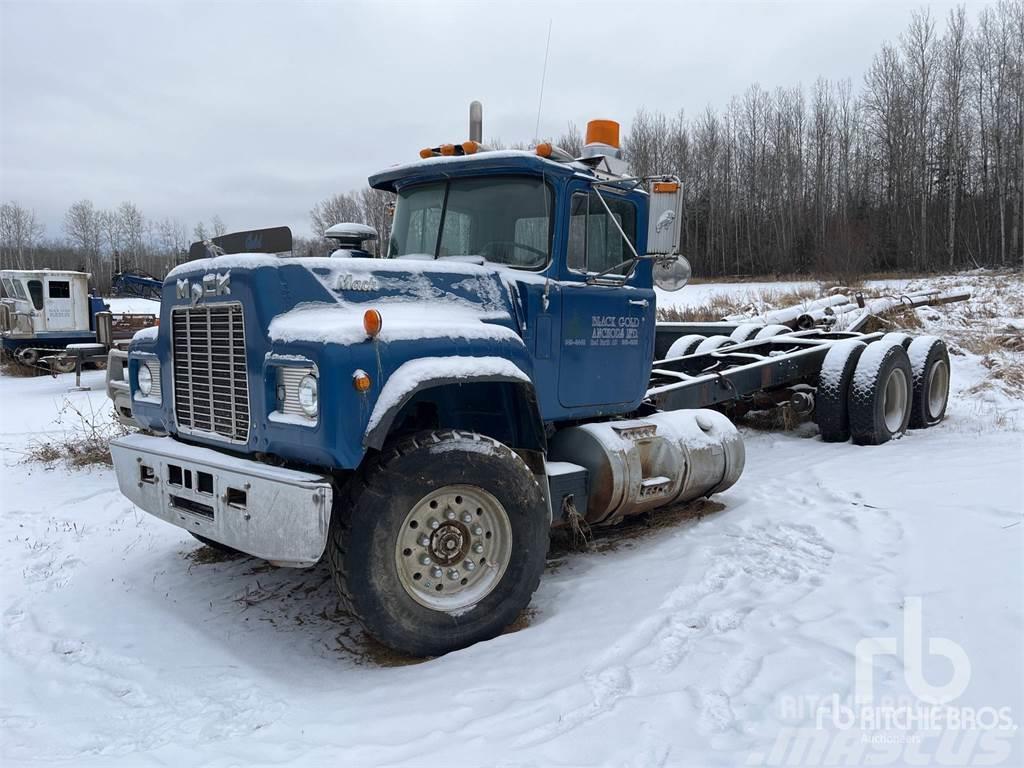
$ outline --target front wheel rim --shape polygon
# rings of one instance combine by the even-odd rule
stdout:
[[[883,416],[886,427],[890,433],[895,434],[902,430],[909,405],[907,379],[903,370],[895,367],[891,372],[885,384],[883,399]]]
[[[396,542],[394,557],[399,579],[407,594],[424,607],[448,613],[462,611],[472,607],[494,590],[507,569],[512,549],[511,523],[504,507],[492,494],[479,487],[467,485],[449,485],[432,491],[414,505],[404,520]]]

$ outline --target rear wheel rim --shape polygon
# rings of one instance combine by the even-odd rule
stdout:
[[[470,608],[491,593],[500,581],[508,565],[512,549],[511,522],[502,504],[485,489],[469,485],[449,485],[432,491],[415,504],[405,519],[396,541],[394,557],[399,579],[407,594],[424,607],[448,613]]]
[[[949,378],[949,371],[947,363],[943,360],[938,360],[930,369],[927,380],[927,397],[928,415],[930,419],[937,419],[945,407],[948,398]]]
[[[893,434],[900,432],[904,424],[908,408],[908,393],[907,378],[905,372],[899,368],[895,368],[890,373],[885,383],[883,394],[883,417],[887,430]]]

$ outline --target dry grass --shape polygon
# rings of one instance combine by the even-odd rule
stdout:
[[[15,360],[5,356],[0,363],[0,374],[11,377],[35,377],[49,374],[49,371],[39,367],[33,367],[22,365]]]
[[[62,462],[71,467],[80,468],[95,465],[113,466],[109,446],[111,439],[128,434],[129,430],[118,422],[111,420],[91,407],[87,410],[80,408],[69,399],[65,399],[55,423],[68,426],[64,435],[55,439],[31,441],[27,450],[27,460],[48,463]]]

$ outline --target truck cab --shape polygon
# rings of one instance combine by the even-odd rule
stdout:
[[[0,275],[0,340],[5,353],[12,355],[25,364],[32,365],[38,360],[41,351],[63,349],[69,344],[95,341],[94,314],[104,308],[102,300],[89,295],[89,273],[61,270],[1,270]]]
[[[425,149],[420,160],[371,175],[370,185],[395,194],[393,226],[383,258],[290,258],[277,254],[223,254],[192,261],[177,268],[165,279],[159,329],[147,329],[133,339],[126,362],[131,418],[143,431],[115,441],[112,448],[120,489],[140,507],[210,543],[299,568],[327,561],[344,600],[372,634],[391,646],[420,656],[441,653],[496,634],[527,604],[543,569],[549,527],[581,519],[595,524],[731,486],[742,470],[742,445],[729,421],[718,413],[654,414],[643,405],[651,374],[655,325],[655,274],[665,286],[680,287],[689,271],[678,253],[679,183],[673,178],[640,179],[630,175],[619,157],[617,127],[600,120],[580,159],[547,144],[530,151],[488,151],[477,140]]]

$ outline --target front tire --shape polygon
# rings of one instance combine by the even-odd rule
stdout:
[[[543,494],[528,466],[510,448],[488,437],[463,431],[425,432],[387,448],[355,478],[333,515],[327,555],[341,597],[369,634],[390,647],[412,656],[435,656],[494,637],[515,620],[529,602],[544,569],[550,523]]]

